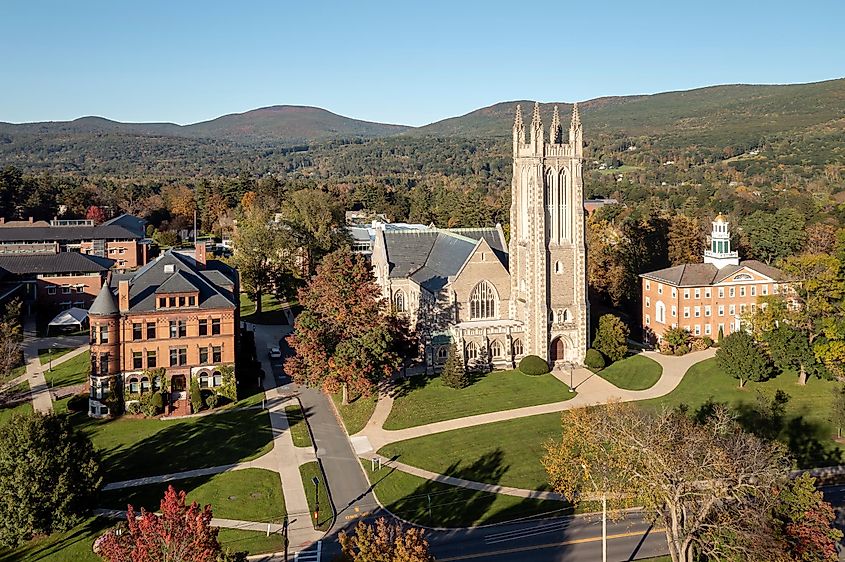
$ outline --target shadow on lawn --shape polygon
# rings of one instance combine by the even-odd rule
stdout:
[[[543,512],[553,512],[557,515],[571,513],[571,506],[563,502],[547,501],[514,498],[517,503],[492,514],[488,514],[497,498],[497,494],[468,489],[435,482],[427,481],[402,498],[386,506],[388,510],[400,517],[428,526],[445,527],[463,527],[476,524],[483,519],[485,523],[502,522],[537,514]],[[457,478],[493,484],[498,483],[509,467],[503,463],[504,453],[498,449],[482,456],[473,462],[463,467],[458,463],[451,464],[442,474]],[[372,486],[377,489],[378,481]]]
[[[92,518],[68,532],[67,536],[58,540],[46,542],[41,541],[25,544],[11,551],[3,550],[0,554],[0,562],[14,562],[24,559],[33,562],[45,559],[53,559],[57,553],[82,541],[91,542],[113,523],[103,518]]]
[[[125,434],[126,440],[139,439],[133,443],[100,450],[107,481],[123,480],[143,476],[166,474],[188,470],[236,463],[258,454],[272,442],[272,433],[267,412],[259,409],[244,409],[177,421],[134,420],[127,419],[104,421],[92,420],[83,413],[74,415],[74,423],[86,433],[113,431]],[[138,439],[131,431],[133,423],[160,423],[162,429],[153,434]]]
[[[414,391],[425,387],[433,380],[439,378],[439,375],[416,374],[418,375],[411,375],[403,379],[397,379],[394,385],[390,389],[391,394],[394,399],[398,399],[409,395]],[[467,372],[469,383],[464,389],[470,388],[475,384],[485,378],[487,373],[475,372]]]

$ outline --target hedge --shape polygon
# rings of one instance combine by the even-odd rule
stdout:
[[[519,363],[518,367],[519,371],[526,375],[540,375],[549,373],[550,369],[548,363],[540,357],[533,355],[527,355]]]

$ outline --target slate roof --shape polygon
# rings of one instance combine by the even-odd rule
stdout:
[[[507,252],[496,228],[478,228],[476,229],[437,229],[398,231],[387,230],[383,232],[390,268],[389,277],[394,278],[410,278],[429,291],[436,292],[445,286],[450,276],[456,275],[471,254],[479,239],[484,238],[488,242],[505,267],[507,267]]]
[[[146,221],[136,216],[125,213],[120,215],[102,223],[102,226],[107,226],[114,225],[122,227],[135,234],[140,238],[144,238],[146,235],[145,227]]]
[[[711,264],[701,263],[680,265],[642,274],[641,276],[650,279],[681,287],[689,287],[713,285],[721,282],[744,268],[748,268],[779,281],[783,278],[781,271],[756,260],[742,260],[739,265],[729,265],[720,269]]]
[[[52,241],[88,241],[97,239],[112,240],[138,239],[143,237],[122,226],[115,224],[103,224],[96,226],[31,226],[27,227],[5,226],[0,225],[0,242],[29,242]]]
[[[233,278],[222,271],[219,265],[217,270],[203,271],[197,267],[195,260],[172,250],[168,251],[131,274],[112,276],[110,285],[113,292],[117,289],[120,280],[130,280],[130,311],[135,312],[152,311],[156,309],[156,292],[199,292],[198,307],[204,309],[236,308],[236,301]],[[173,271],[165,271],[165,266],[172,266]],[[234,275],[234,270],[228,269],[229,274]]]
[[[107,316],[119,314],[119,310],[111,290],[106,281],[103,285],[100,291],[88,311],[88,315],[94,315]]]
[[[26,275],[52,273],[91,273],[108,271],[115,262],[111,259],[73,252],[62,252],[54,254],[38,254],[0,255],[0,269],[12,275]]]

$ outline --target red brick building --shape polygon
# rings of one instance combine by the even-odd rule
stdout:
[[[728,219],[720,214],[713,220],[709,246],[704,253],[704,263],[685,264],[642,274],[642,320],[644,332],[659,340],[665,331],[673,327],[680,326],[696,336],[706,336],[716,339],[721,329],[724,336],[741,329],[741,318],[747,312],[755,312],[759,297],[779,293],[784,287],[780,270],[755,260],[740,260],[737,253],[731,250],[730,232]]]
[[[139,399],[146,393],[162,390],[166,396],[167,413],[190,413],[189,391],[192,380],[201,388],[214,390],[226,384],[225,377],[233,376],[239,327],[239,303],[236,271],[220,262],[206,262],[204,246],[199,245],[192,256],[170,250],[134,273],[113,275],[110,282],[103,286],[89,311],[92,367],[90,383],[89,415],[97,417],[118,413],[111,410],[115,405],[109,405],[110,391],[126,397],[128,402]],[[162,368],[166,375],[162,378],[153,374]]]

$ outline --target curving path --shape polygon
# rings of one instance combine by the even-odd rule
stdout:
[[[487,413],[398,430],[384,430],[383,425],[394,403],[388,392],[381,393],[375,412],[365,428],[350,439],[358,455],[365,455],[374,452],[391,443],[447,431],[524,417],[557,412],[579,407],[602,404],[610,400],[635,401],[661,397],[675,389],[691,366],[715,355],[715,349],[711,348],[704,351],[690,353],[680,357],[662,355],[657,352],[644,352],[643,355],[658,362],[663,370],[661,377],[655,385],[648,389],[637,391],[620,389],[587,369],[579,368],[574,372],[574,386],[578,393],[575,397],[565,401]],[[568,384],[568,377],[556,372],[559,379]]]

